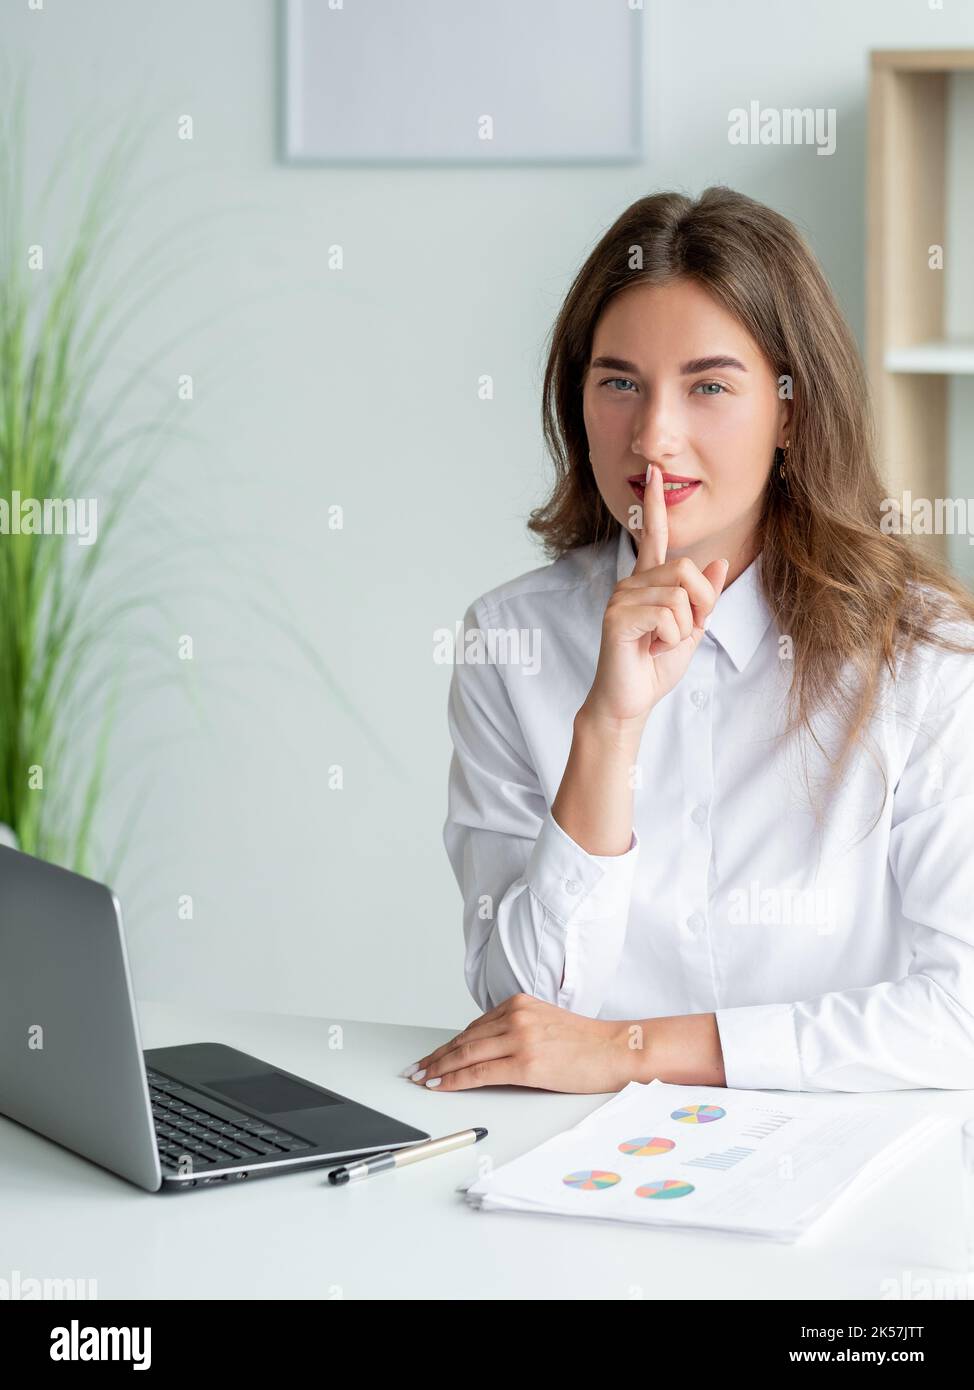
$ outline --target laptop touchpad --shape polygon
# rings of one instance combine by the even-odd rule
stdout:
[[[314,1089],[277,1072],[265,1071],[254,1075],[213,1080],[206,1080],[202,1084],[236,1102],[259,1112],[274,1114],[326,1106],[341,1103],[337,1098]]]

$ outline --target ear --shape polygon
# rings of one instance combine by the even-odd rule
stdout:
[[[781,409],[779,413],[779,430],[776,443],[779,448],[789,441],[791,430],[791,424],[793,413],[793,400],[786,399],[781,402]]]

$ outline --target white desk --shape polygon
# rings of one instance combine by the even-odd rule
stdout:
[[[321,1170],[171,1195],[149,1194],[19,1126],[0,1118],[0,1277],[96,1278],[98,1298],[308,1298],[805,1299],[881,1298],[883,1279],[953,1278],[964,1297],[959,1135],[937,1144],[867,1197],[840,1205],[796,1246],[778,1246],[731,1236],[654,1232],[632,1227],[516,1213],[481,1213],[468,1208],[455,1187],[474,1178],[483,1154],[498,1165],[582,1118],[607,1097],[562,1095],[523,1088],[494,1088],[437,1094],[397,1076],[400,1069],[451,1036],[440,1030],[345,1022],[343,1050],[329,1049],[330,1020],[250,1013],[200,1011],[144,1002],[140,1007],[144,1047],[208,1040],[226,1042],[437,1135],[482,1124],[490,1133],[479,1145],[346,1188],[331,1188]],[[974,1114],[973,1093],[917,1091],[871,1095],[869,1102],[914,1113]]]

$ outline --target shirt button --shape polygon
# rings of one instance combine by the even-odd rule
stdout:
[[[571,879],[567,879],[564,884],[565,890],[570,894],[577,894],[580,890],[581,885],[578,881]]]
[[[695,912],[688,917],[686,921],[686,926],[692,935],[698,934],[702,929],[705,924],[703,916],[699,913]]]
[[[706,822],[708,815],[708,811],[706,805],[698,805],[691,813],[693,822],[701,827]]]
[[[701,689],[695,689],[691,695],[691,700],[698,709],[701,709],[707,702],[708,697],[707,692]]]

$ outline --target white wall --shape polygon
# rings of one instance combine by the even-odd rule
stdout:
[[[117,347],[127,363],[168,342],[147,371],[143,405],[171,398],[178,373],[192,372],[197,394],[179,417],[196,439],[173,442],[156,467],[149,496],[170,520],[144,505],[128,553],[140,568],[158,554],[163,567],[146,575],[166,600],[166,612],[145,622],[146,666],[167,679],[130,709],[121,732],[108,829],[141,809],[118,887],[127,904],[133,971],[142,996],[459,1027],[477,1012],[463,985],[459,895],[441,844],[449,753],[445,703],[450,669],[432,664],[432,629],[458,620],[472,596],[543,561],[522,523],[545,491],[539,424],[542,342],[576,267],[603,230],[631,200],[652,190],[726,182],[772,204],[807,230],[862,339],[867,56],[870,47],[974,45],[974,5],[953,0],[932,11],[924,0],[672,0],[646,4],[646,164],[640,168],[290,169],[276,165],[276,10],[271,0],[47,0],[37,13],[23,0],[2,0],[2,54],[13,69],[31,64],[30,170],[37,181],[68,132],[91,120],[107,135],[147,112],[156,118],[139,170],[139,204],[117,256],[137,260],[158,230],[182,218],[198,251]],[[806,147],[733,147],[727,142],[727,111],[755,99],[772,106],[836,107],[839,145],[831,158]],[[345,713],[295,646],[254,607],[260,598],[319,649],[358,717]],[[102,143],[84,135],[75,173],[83,176]],[[194,636],[193,672],[176,660],[176,639]],[[192,673],[198,686],[202,723],[181,688]],[[327,270],[326,247],[345,247],[345,271]],[[477,377],[495,376],[495,400],[477,401]],[[344,531],[326,529],[325,508],[344,506]],[[194,116],[193,143],[175,138],[180,114]],[[344,765],[345,790],[327,790],[327,768]],[[178,920],[177,897],[194,895],[194,921]],[[56,260],[58,223],[43,232]]]

